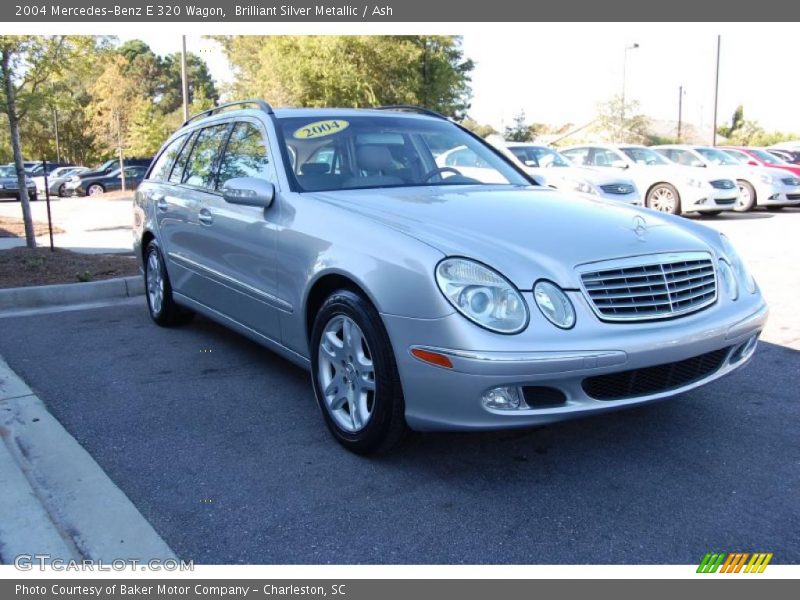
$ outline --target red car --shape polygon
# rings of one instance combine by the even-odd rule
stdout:
[[[761,148],[734,146],[720,146],[720,148],[733,156],[749,165],[770,167],[783,169],[791,172],[800,178],[800,165],[791,164],[783,160]]]

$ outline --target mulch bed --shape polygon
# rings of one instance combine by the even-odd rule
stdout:
[[[0,216],[0,238],[5,237],[25,237],[24,223],[22,219],[13,218]],[[33,222],[35,236],[47,235],[49,231],[47,223],[37,222]],[[53,230],[53,234],[64,233],[64,230],[54,225]]]
[[[0,288],[93,281],[140,274],[134,255],[104,254],[84,254],[58,248],[52,251],[47,247],[34,248],[20,247],[0,251]]]

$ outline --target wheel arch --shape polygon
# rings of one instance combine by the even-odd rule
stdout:
[[[303,305],[303,318],[305,338],[309,342],[313,327],[314,319],[319,309],[327,298],[335,291],[341,289],[352,291],[371,303],[374,308],[380,313],[380,308],[374,297],[366,291],[366,287],[363,283],[358,281],[351,274],[338,271],[328,271],[319,274],[313,281],[307,291]]]

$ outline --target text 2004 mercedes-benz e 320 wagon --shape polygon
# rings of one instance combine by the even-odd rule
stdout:
[[[538,187],[501,153],[447,119],[424,110],[398,106],[391,110],[275,109],[260,100],[213,108],[189,120],[166,143],[135,195],[135,247],[143,265],[150,314],[159,325],[181,324],[195,311],[221,322],[310,370],[315,393],[328,427],[345,447],[364,453],[389,447],[408,426],[420,430],[470,430],[529,426],[664,398],[712,381],[749,361],[768,312],[755,282],[725,236],[696,223],[603,200],[589,200]],[[471,156],[464,171],[437,163],[437,157],[456,148]]]

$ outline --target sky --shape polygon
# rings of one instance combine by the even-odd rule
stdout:
[[[717,35],[721,35],[721,50],[718,122],[727,122],[738,104],[744,105],[745,118],[755,120],[766,128],[800,133],[800,77],[796,59],[797,24],[662,24],[547,23],[450,25],[446,33],[454,33],[453,27],[462,27],[464,54],[477,63],[472,78],[473,97],[470,117],[498,128],[508,125],[519,112],[524,110],[528,122],[585,124],[591,120],[598,104],[622,92],[626,46],[640,44],[627,52],[626,98],[639,102],[641,112],[654,119],[677,120],[679,87],[684,87],[683,118],[686,123],[709,127],[713,121],[714,89]],[[217,43],[195,35],[187,35],[187,50],[200,54],[207,62],[213,77],[221,83],[231,80],[232,72]],[[146,35],[137,35],[157,53],[164,54],[180,50],[180,36]]]

